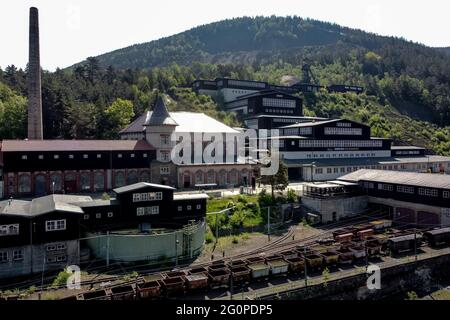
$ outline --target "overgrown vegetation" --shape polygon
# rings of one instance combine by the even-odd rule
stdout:
[[[322,85],[345,84],[361,85],[367,90],[363,95],[319,93],[305,96],[305,114],[330,117],[344,117],[371,125],[375,136],[392,138],[397,144],[413,144],[429,148],[438,154],[450,155],[450,55],[444,51],[389,37],[383,37],[327,23],[293,17],[274,17],[237,18],[198,27],[174,36],[141,45],[137,45],[87,60],[69,69],[43,73],[43,105],[45,138],[116,138],[120,130],[152,105],[158,93],[163,92],[170,96],[169,109],[203,112],[232,126],[242,125],[234,114],[226,113],[208,97],[195,95],[188,88],[195,78],[212,79],[222,77],[262,80],[277,84],[287,75],[301,78],[302,63],[309,63],[317,81]],[[0,70],[0,138],[26,138],[26,71],[9,66],[4,70]]]

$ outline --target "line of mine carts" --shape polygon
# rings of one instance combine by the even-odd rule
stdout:
[[[322,271],[325,267],[330,268],[342,267],[389,254],[393,255],[416,250],[423,244],[424,239],[431,246],[449,245],[450,241],[450,228],[436,229],[423,232],[417,232],[410,230],[401,231],[392,229],[390,220],[379,220],[365,224],[341,229],[333,232],[333,236],[328,239],[317,240],[314,244],[307,246],[300,246],[268,256],[258,256],[240,260],[215,261],[208,266],[162,273],[140,278],[133,283],[124,284],[105,289],[89,291],[67,299],[82,300],[109,300],[154,299],[172,297],[223,287],[238,286],[249,283],[289,274],[313,274]]]

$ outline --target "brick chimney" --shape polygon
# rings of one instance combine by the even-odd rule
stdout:
[[[43,140],[42,112],[41,76],[40,59],[39,28],[38,8],[30,7],[30,14],[29,37],[29,60],[27,81],[28,83],[28,139],[33,140]]]

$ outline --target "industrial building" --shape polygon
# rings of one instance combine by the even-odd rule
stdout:
[[[320,217],[323,223],[341,220],[362,212],[371,207],[392,219],[397,226],[408,228],[416,227],[427,228],[450,226],[450,175],[439,174],[363,169],[343,176],[333,181],[310,183],[304,183],[303,188],[302,204],[309,210]]]
[[[358,183],[368,196],[369,202],[378,206],[379,208],[392,215],[393,219],[398,225],[411,226],[419,225],[423,227],[446,226],[450,226],[450,176],[442,174],[417,173],[393,171],[375,170],[360,170],[338,178],[342,181]]]
[[[88,196],[59,195],[55,194],[37,198],[29,201],[11,199],[0,202],[0,278],[21,276],[44,271],[59,270],[66,266],[80,263],[80,252],[83,252],[83,259],[99,258],[106,259],[104,253],[105,247],[97,245],[106,240],[106,233],[115,239],[111,244],[111,254],[108,259],[122,261],[131,261],[150,260],[154,258],[154,252],[163,248],[163,244],[167,245],[167,239],[177,234],[185,235],[177,239],[181,245],[178,254],[192,257],[200,252],[204,241],[204,236],[207,195],[202,193],[190,195],[174,194],[174,187],[141,182],[114,189],[115,197],[109,200],[95,200]],[[146,246],[124,245],[134,241],[144,242]],[[165,256],[170,259],[176,253],[166,249]],[[118,254],[120,248],[125,249],[128,255]],[[91,240],[86,243],[79,240],[87,236]],[[121,242],[120,237],[128,239]]]

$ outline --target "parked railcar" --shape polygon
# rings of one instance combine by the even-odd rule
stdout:
[[[232,277],[234,282],[237,283],[245,283],[250,281],[251,279],[251,271],[248,267],[244,265],[239,265],[241,266],[232,267],[231,270]]]
[[[323,258],[321,255],[317,254],[309,254],[311,255],[307,255],[303,258],[305,258],[307,264],[308,270],[320,270],[323,266]]]
[[[185,283],[184,279],[180,276],[176,276],[178,277],[166,278],[161,281],[165,292],[169,295],[176,294],[184,292],[185,288]]]
[[[269,276],[270,268],[268,265],[262,262],[258,262],[260,263],[253,263],[248,265],[248,267],[251,271],[251,275],[253,279],[257,279],[264,278],[268,276]]]
[[[305,266],[305,262],[304,258],[300,257],[295,257],[297,258],[289,258],[285,260],[289,263],[289,271],[293,273],[303,273],[304,271]]]
[[[208,276],[203,273],[198,273],[194,274],[191,274],[184,277],[186,284],[186,286],[188,290],[198,290],[207,288],[209,284],[208,277]]]
[[[280,275],[285,274],[288,272],[289,268],[289,263],[282,259],[277,259],[279,260],[272,260],[267,262],[267,263],[270,268],[270,274],[275,275]]]
[[[329,266],[334,266],[338,264],[339,258],[339,254],[335,251],[328,251],[321,254],[323,256],[325,264]]]
[[[145,282],[137,284],[137,296],[141,299],[153,299],[158,298],[161,294],[161,284],[157,281],[145,281]]]
[[[230,277],[230,271],[227,267],[226,269],[221,269],[213,270],[208,272],[209,278],[209,284],[211,288],[216,288],[228,285]]]
[[[111,288],[112,299],[115,300],[134,300],[135,296],[135,290],[133,285],[123,285],[121,286],[116,286]]]
[[[445,245],[450,244],[450,227],[446,227],[448,228],[444,228],[432,230],[428,231],[423,234],[425,238],[429,245],[433,247]]]
[[[417,249],[421,246],[422,242],[422,236],[419,234],[407,234],[409,235],[405,235],[391,238],[388,241],[388,245],[389,249],[393,254],[397,254],[412,251],[415,249]]]

